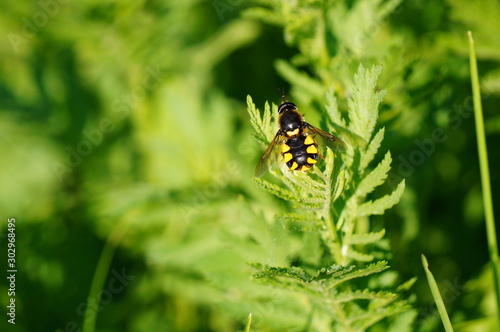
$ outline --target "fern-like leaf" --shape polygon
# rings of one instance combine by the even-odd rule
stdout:
[[[320,233],[320,237],[314,237],[323,244],[315,243],[317,249],[321,245],[330,252],[325,257],[335,263],[327,268],[321,268],[312,276],[302,267],[274,267],[254,265],[259,270],[253,277],[264,283],[309,296],[323,311],[328,312],[333,320],[332,324],[344,330],[364,330],[384,318],[408,310],[408,306],[394,293],[365,289],[352,289],[351,281],[372,276],[389,268],[385,260],[369,264],[377,257],[382,257],[380,251],[371,251],[369,246],[383,239],[386,230],[359,232],[358,223],[368,221],[368,216],[382,214],[399,201],[404,191],[404,181],[399,184],[392,193],[371,201],[366,200],[367,196],[386,181],[392,162],[391,152],[387,151],[381,161],[370,170],[370,165],[376,157],[385,135],[385,129],[381,128],[375,133],[379,105],[385,92],[377,91],[376,82],[381,70],[380,65],[368,69],[360,66],[354,79],[355,84],[348,102],[348,122],[341,114],[333,88],[326,96],[326,109],[329,120],[323,123],[333,123],[339,133],[346,133],[350,145],[348,152],[338,155],[328,148],[324,149],[324,162],[320,159],[311,172],[303,173],[288,170],[282,163],[268,172],[280,182],[281,186],[259,178],[254,180],[259,187],[276,196],[292,203],[293,208],[307,210],[307,212],[292,211],[275,215],[275,220],[295,229]],[[304,74],[287,62],[281,60],[276,66],[283,76],[293,81],[297,94],[302,93],[301,100],[319,99],[322,93],[322,85],[311,76]],[[255,129],[255,138],[268,145],[278,127],[271,114],[271,110],[276,111],[276,106],[267,103],[262,116],[249,96],[247,101],[251,122]],[[298,17],[293,13],[287,13],[286,19],[293,17],[302,22],[314,16]],[[268,0],[270,7],[278,6],[278,0]],[[337,160],[345,162],[342,169]],[[410,282],[401,287],[412,286]],[[286,6],[295,6],[290,2]]]
[[[385,128],[381,128],[373,138],[370,142],[363,154],[361,156],[359,168],[359,171],[363,171],[368,167],[369,163],[373,160],[381,145],[385,132]]]
[[[252,99],[248,94],[247,99],[247,109],[250,116],[250,121],[255,131],[254,137],[258,140],[264,144],[269,144],[274,136],[273,131],[271,112],[270,104],[266,102],[264,109],[264,114],[261,118],[260,111],[256,107]]]
[[[364,203],[360,205],[357,211],[357,215],[361,217],[362,216],[375,215],[382,215],[387,209],[391,208],[398,203],[401,197],[404,192],[405,184],[404,180],[399,183],[395,190],[390,194],[373,201],[369,201]]]
[[[302,282],[309,282],[311,277],[302,269],[297,267],[284,268],[276,267],[266,267],[264,270],[253,275],[253,278],[257,279],[268,278],[282,277],[294,279],[298,280]]]
[[[274,220],[277,222],[284,222],[290,225],[296,224],[292,228],[299,231],[306,232],[318,232],[321,230],[322,224],[317,220],[315,215],[311,214],[284,213],[280,214],[274,215]]]
[[[305,214],[291,213],[280,213],[282,214],[277,214],[273,217],[275,221],[286,222],[298,222],[296,223],[310,222],[312,221],[317,222],[314,215]]]
[[[319,210],[323,208],[325,203],[325,201],[324,197],[316,196],[318,197],[308,198],[304,198],[297,201],[297,207],[298,207],[310,210]]]
[[[255,137],[260,140],[264,142],[267,140],[266,136],[263,130],[264,127],[261,119],[260,114],[252,100],[251,96],[247,96],[247,109],[250,116],[250,121],[256,133]]]
[[[347,251],[346,249],[346,256],[353,259],[357,261],[364,262],[369,262],[373,261],[374,257],[373,255],[362,253],[350,247]]]
[[[378,292],[371,291],[367,289],[363,290],[358,290],[353,292],[349,291],[338,293],[335,297],[335,301],[340,303],[345,302],[349,302],[357,300],[372,300],[389,302],[394,300],[398,296],[393,293],[380,291]]]
[[[380,230],[382,231],[376,232],[364,233],[354,234],[351,236],[350,243],[354,245],[374,243],[379,240],[382,239],[385,234],[385,229]]]
[[[370,264],[365,267],[357,269],[353,269],[350,271],[342,274],[336,277],[329,280],[328,281],[327,285],[331,288],[338,286],[341,283],[357,278],[364,277],[377,273],[379,273],[389,268],[387,261],[378,261],[380,262]]]
[[[357,73],[354,78],[354,84],[355,88],[352,97],[349,101],[349,116],[350,120],[349,129],[354,133],[363,138],[366,142],[370,141],[378,116],[378,107],[385,94],[385,91],[379,91],[375,93],[378,76],[380,75],[382,68],[381,66],[375,66],[371,69],[367,70],[362,66],[360,66]],[[372,91],[372,93],[367,94],[366,91]]]
[[[398,292],[403,291],[407,291],[414,285],[417,280],[417,278],[415,277],[413,277],[397,287],[397,290]]]
[[[345,267],[338,265],[333,265],[327,268],[323,268],[316,272],[316,274],[311,278],[314,280],[318,280],[330,278],[336,278],[348,273],[352,271],[357,267],[353,265],[346,267]]]
[[[337,99],[334,94],[334,90],[332,86],[329,92],[326,97],[326,110],[329,117],[332,122],[333,123],[338,125],[342,127],[346,127],[346,123],[344,118],[342,116],[341,112],[339,111]]]
[[[371,193],[374,189],[384,183],[384,181],[387,177],[388,172],[390,171],[390,167],[392,160],[389,150],[385,155],[381,163],[376,166],[370,173],[363,178],[356,189],[355,195],[360,198],[364,198],[367,194]]]
[[[373,309],[369,308],[364,314],[357,317],[353,317],[353,325],[362,331],[373,325],[379,321],[387,317],[397,315],[407,311],[412,308],[408,304],[403,301],[399,301],[387,306],[381,307],[377,309]]]
[[[296,196],[291,192],[267,181],[259,178],[253,178],[254,181],[263,189],[278,197],[292,202],[296,201]]]

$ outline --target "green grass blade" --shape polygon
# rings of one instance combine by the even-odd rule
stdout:
[[[442,298],[435,280],[432,273],[429,269],[428,264],[426,257],[422,253],[422,262],[428,281],[432,294],[442,321],[446,332],[453,332],[452,325],[448,315]]]
[[[103,289],[116,248],[125,234],[127,228],[121,225],[117,225],[108,237],[99,259],[93,279],[87,300],[87,301],[82,332],[94,332],[95,330],[98,313],[95,308],[90,308],[89,304],[96,299],[100,299],[99,293]],[[97,303],[98,307],[100,304],[98,301]]]
[[[500,274],[498,248],[497,243],[494,216],[491,189],[486,141],[485,136],[483,115],[477,66],[476,54],[472,34],[469,30],[468,35],[469,39],[470,61],[470,65],[472,88],[477,140],[480,168],[482,187],[483,201],[485,214],[488,245],[492,269],[493,271],[495,295],[497,304],[497,322],[500,326]]]
[[[245,329],[245,332],[250,332],[251,323],[252,319],[252,313],[250,313],[248,317]]]

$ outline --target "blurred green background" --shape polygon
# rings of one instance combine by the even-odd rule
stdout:
[[[259,190],[250,178],[263,148],[252,137],[245,101],[248,94],[262,110],[265,101],[280,103],[278,88],[284,87],[305,114],[311,98],[284,74],[283,62],[304,51],[279,27],[280,15],[272,16],[276,24],[268,24],[244,14],[248,9],[266,7],[266,1],[207,0],[163,1],[91,1],[44,0],[4,2],[0,5],[1,52],[0,81],[0,194],[2,263],[6,261],[6,219],[16,217],[17,254],[16,325],[10,325],[3,313],[0,322],[1,331],[77,331],[96,318],[96,331],[241,331],[250,312],[254,313],[255,331],[287,331],[307,320],[307,313],[297,312],[286,298],[249,279],[253,271],[246,262],[285,265],[289,259],[286,250],[302,250],[300,237],[289,239],[283,227],[272,222],[272,215],[287,208],[284,203]],[[402,1],[383,21],[371,26],[355,13],[361,1],[340,1],[297,1],[298,5],[338,6],[338,29],[332,32],[331,50],[338,60],[338,77],[328,78],[339,87],[353,76],[358,64],[381,64],[385,68],[378,85],[387,91],[378,125],[387,127],[382,150],[392,150],[394,184],[405,178],[408,186],[399,206],[374,220],[386,226],[394,258],[391,264],[405,279],[417,276],[415,307],[420,311],[414,330],[441,330],[420,262],[420,253],[425,253],[441,286],[450,315],[455,322],[478,321],[492,313],[491,283],[486,268],[488,261],[469,74],[466,30],[473,30],[478,54],[495,209],[499,211],[500,117],[498,110],[500,87],[500,4],[492,0]],[[345,22],[375,33],[366,38],[353,39],[353,30],[341,30]],[[9,301],[3,268],[0,295],[3,306]],[[293,64],[302,72],[315,76],[314,67]],[[90,289],[93,281],[102,295],[98,304]],[[444,139],[433,139],[437,128],[445,134]],[[339,90],[340,97],[349,97],[349,91]],[[321,115],[308,113],[308,118],[318,119]],[[85,311],[88,295],[90,310]]]

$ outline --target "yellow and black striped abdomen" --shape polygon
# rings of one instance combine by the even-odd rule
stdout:
[[[284,160],[286,164],[291,170],[306,171],[310,169],[317,161],[318,153],[317,145],[314,139],[310,136],[303,135],[299,135],[287,139],[281,146],[281,152],[283,156]]]

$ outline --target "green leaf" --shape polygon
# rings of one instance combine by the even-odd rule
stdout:
[[[345,120],[342,116],[341,112],[339,110],[337,100],[334,93],[334,88],[332,87],[326,95],[326,110],[329,117],[332,122],[333,123],[345,128],[346,124]]]
[[[269,278],[282,277],[294,279],[304,282],[309,282],[310,277],[303,269],[296,267],[285,268],[277,267],[265,267],[264,270],[253,275],[255,279]]]
[[[298,198],[291,192],[267,181],[259,178],[253,178],[254,183],[255,182],[263,189],[278,197],[289,201],[295,202],[300,198]]]
[[[414,331],[415,320],[418,315],[418,310],[409,310],[393,317],[393,321],[389,328],[386,332],[410,332]]]
[[[320,232],[322,227],[322,223],[318,220],[316,216],[311,214],[284,213],[280,214],[274,215],[274,220],[277,222],[282,222],[295,223],[300,224],[292,226],[292,229],[297,230],[303,232]]]
[[[314,215],[308,214],[288,213],[280,213],[282,214],[277,214],[274,216],[274,220],[276,221],[291,222],[296,222],[300,223],[305,222],[310,222],[312,221],[317,222],[316,218]]]
[[[350,239],[349,243],[352,245],[366,244],[370,244],[382,239],[385,234],[385,229],[380,230],[382,231],[360,234],[353,234]]]
[[[339,276],[335,278],[328,280],[328,284],[330,288],[335,287],[344,282],[350,280],[357,278],[368,276],[377,273],[379,273],[389,268],[387,261],[379,261],[379,262],[371,264],[363,268],[351,269],[353,270],[343,273]]]
[[[359,167],[359,171],[362,171],[368,167],[369,163],[373,160],[381,145],[381,143],[384,137],[385,132],[385,128],[381,128],[370,142],[363,154],[361,154],[361,158]]]
[[[390,150],[385,155],[383,160],[365,177],[361,180],[356,190],[356,196],[363,198],[368,194],[372,192],[375,188],[383,184],[391,167],[390,167],[392,160]]]
[[[492,196],[487,146],[484,128],[484,122],[478,71],[475,46],[471,31],[468,31],[469,45],[469,58],[474,110],[479,161],[484,210],[485,215],[487,239],[491,267],[493,275],[493,280],[496,303],[496,310],[497,322],[500,328],[500,263],[496,229],[494,215],[493,200]]]
[[[358,290],[353,292],[347,291],[349,292],[343,292],[336,294],[335,299],[336,302],[340,303],[344,302],[348,302],[356,300],[378,300],[391,301],[398,297],[393,293],[385,292],[381,291],[377,292],[371,291],[368,289],[363,290]]]
[[[278,128],[276,117],[273,117],[272,114],[278,114],[277,110],[278,106],[273,103],[271,105],[266,100],[264,107],[264,113],[262,122],[264,126],[263,130],[265,133],[269,143],[271,142],[271,141],[274,137]]]
[[[398,292],[403,291],[407,291],[414,285],[417,280],[417,277],[413,277],[402,284],[398,286],[397,290]]]
[[[345,49],[356,58],[362,57],[363,53],[368,53],[366,47],[372,43],[385,18],[402,0],[383,1],[381,0],[365,0],[363,1],[357,1],[353,3],[340,2],[336,2],[329,12],[327,24],[329,24],[329,28],[334,31],[341,49]]]
[[[388,209],[392,207],[399,202],[404,192],[405,186],[405,182],[403,179],[398,185],[394,191],[390,194],[373,201],[369,201],[364,203],[359,206],[357,212],[357,216],[381,215]]]
[[[342,193],[343,190],[345,186],[346,181],[345,172],[343,169],[339,174],[332,193],[332,201],[336,201]]]
[[[252,313],[250,313],[247,319],[247,322],[245,328],[245,332],[250,332],[252,319]]]
[[[269,144],[269,142],[265,136],[259,135],[255,133],[253,133],[252,136],[257,140],[264,145],[264,146]]]
[[[350,123],[349,124],[349,129],[354,133],[363,138],[366,142],[370,141],[378,116],[378,107],[385,94],[385,91],[376,91],[377,80],[382,70],[382,66],[373,66],[370,70],[366,70],[361,64],[354,78],[354,89],[352,97],[348,102]]]
[[[263,130],[263,125],[260,113],[253,102],[253,101],[250,95],[248,95],[247,98],[247,109],[250,116],[250,121],[253,127],[256,132],[256,138],[263,142],[268,142],[267,138]]]
[[[349,257],[358,261],[365,262],[369,262],[373,260],[374,258],[374,256],[369,254],[365,254],[358,251],[357,251],[351,247],[352,248],[349,248],[346,254]]]
[[[355,326],[360,329],[364,331],[365,330],[379,321],[387,317],[392,316],[398,315],[402,313],[407,312],[412,307],[402,301],[398,301],[388,306],[381,308],[377,310],[372,310],[368,309],[364,314],[353,318]]]
[[[273,138],[276,130],[273,126],[272,122],[271,109],[270,105],[266,101],[265,105],[263,117],[261,117],[260,112],[256,107],[250,95],[247,95],[247,109],[250,116],[250,121],[256,133],[254,133],[254,137],[265,145],[269,145]]]
[[[318,280],[328,278],[336,278],[355,270],[356,266],[352,265],[348,267],[344,267],[339,265],[333,265],[327,268],[323,268],[316,272],[316,274],[311,278],[314,280]]]
[[[421,256],[422,262],[428,281],[428,283],[430,288],[435,302],[446,332],[453,332],[453,328],[446,309],[443,299],[441,295],[437,284],[431,271],[430,271],[428,263],[426,257],[422,254]]]
[[[308,188],[311,193],[315,193],[315,194],[323,196],[326,188],[325,184],[320,182],[313,179],[308,175],[299,173],[300,174],[296,174],[295,179],[300,186],[303,187]]]
[[[317,196],[319,197],[307,198],[302,198],[297,201],[296,202],[297,206],[305,209],[314,210],[318,210],[323,208],[325,204],[325,200],[324,197],[321,197]]]

